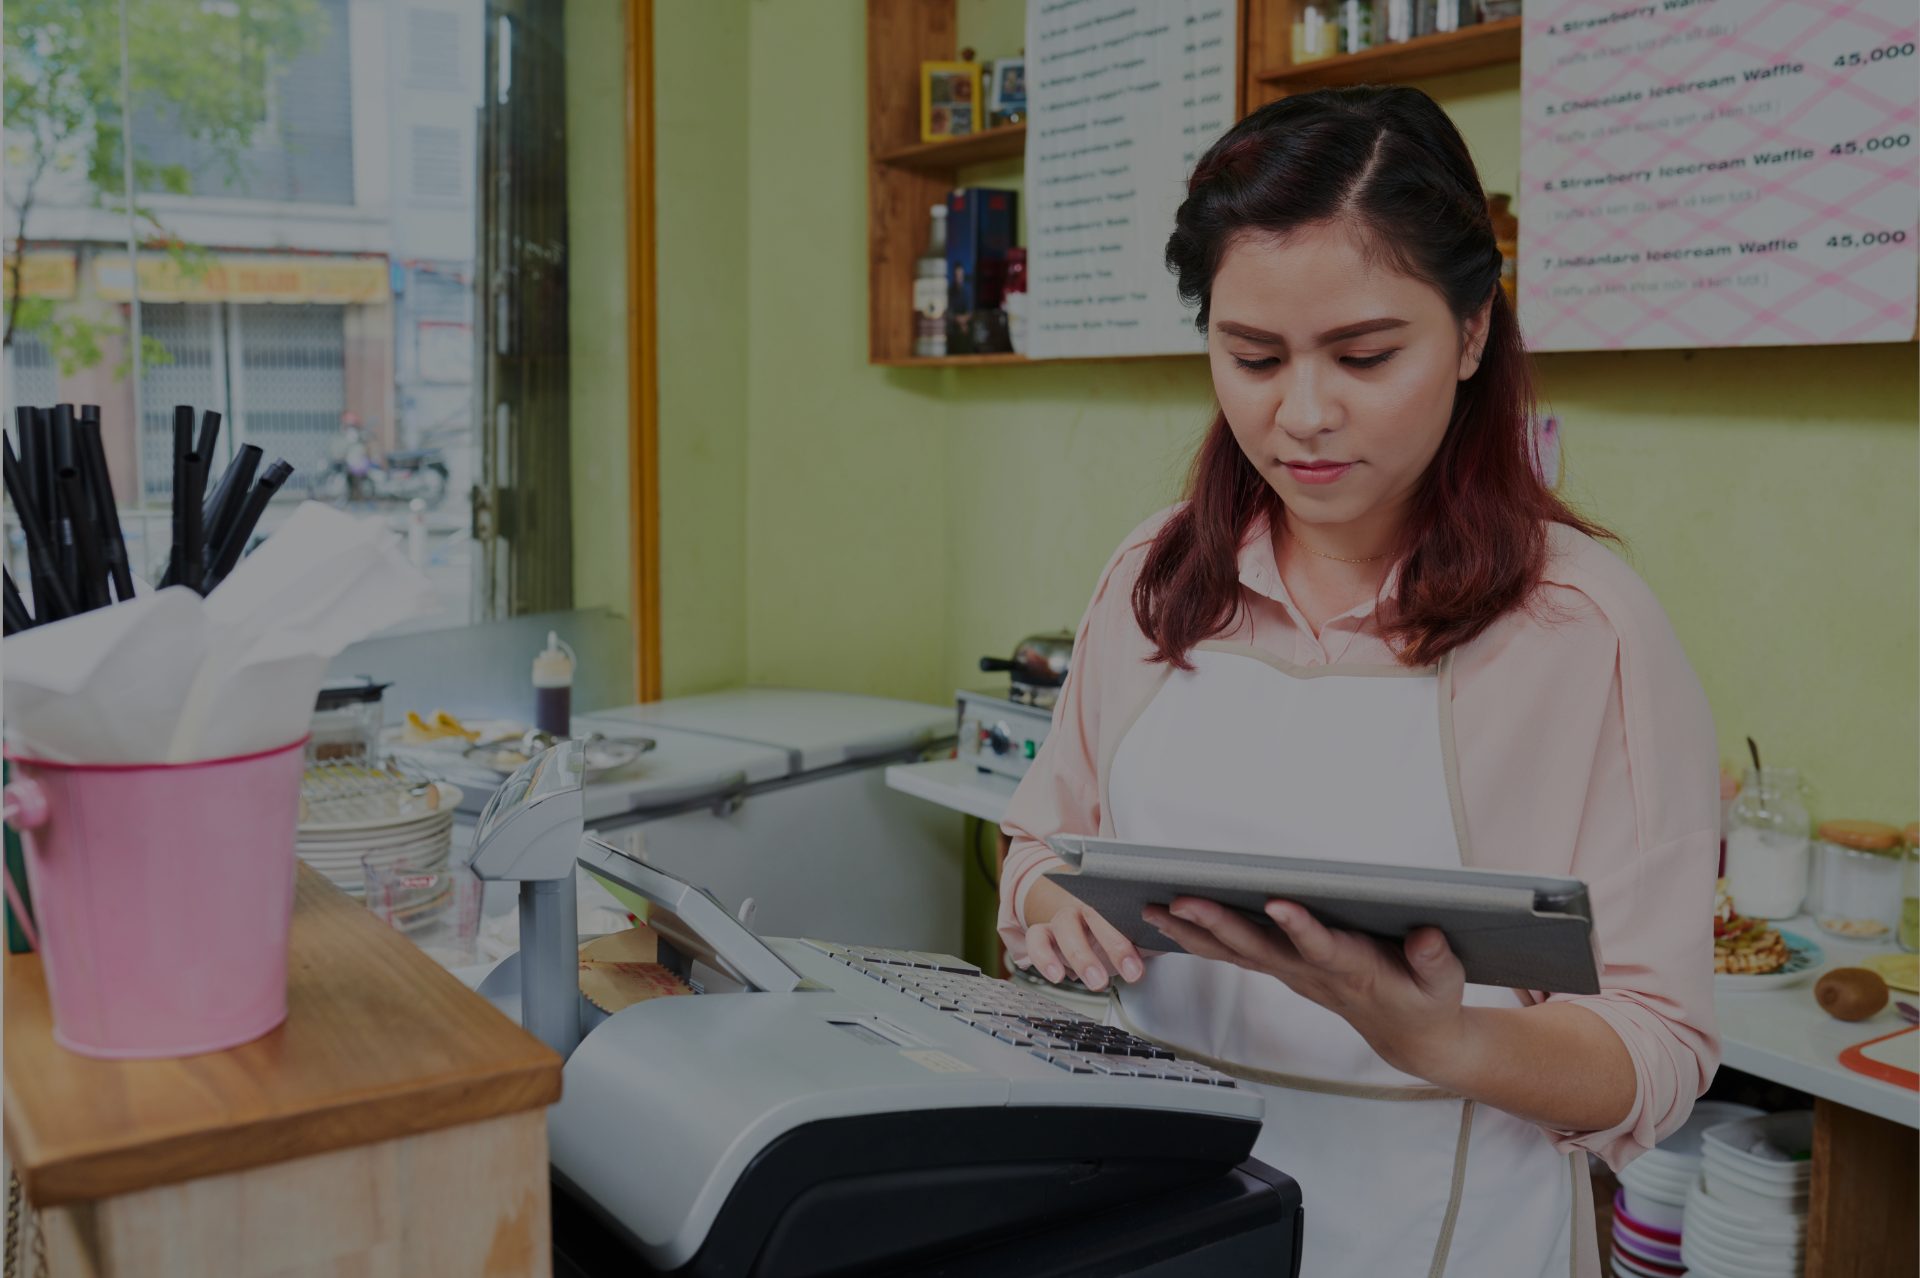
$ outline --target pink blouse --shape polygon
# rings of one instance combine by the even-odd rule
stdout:
[[[1454,654],[1453,727],[1467,833],[1466,860],[1476,867],[1576,877],[1588,883],[1601,961],[1601,994],[1588,996],[1525,994],[1529,1000],[1575,1001],[1615,1029],[1630,1053],[1637,1082],[1635,1103],[1621,1124],[1600,1132],[1550,1131],[1559,1150],[1590,1149],[1617,1169],[1682,1125],[1720,1058],[1713,1009],[1711,916],[1718,849],[1719,788],[1716,735],[1705,696],[1657,600],[1633,571],[1602,545],[1571,529],[1553,527],[1545,582],[1531,606],[1508,614]],[[1069,680],[1056,707],[1048,740],[1011,802],[1003,828],[1012,841],[1002,874],[999,929],[1013,961],[1025,959],[1023,903],[1038,875],[1060,864],[1044,841],[1059,832],[1113,836],[1099,772],[1163,673],[1131,612],[1131,592],[1148,547],[1170,510],[1134,530],[1107,565],[1077,634]],[[1327,621],[1318,639],[1287,595],[1264,522],[1252,531],[1239,556],[1242,609],[1225,640],[1253,645],[1297,665],[1392,663],[1372,602]]]

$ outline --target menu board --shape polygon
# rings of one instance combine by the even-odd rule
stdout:
[[[1916,276],[1920,274],[1920,181],[1916,180],[1916,143],[1920,141],[1920,8],[1911,0],[1527,0],[1524,36],[1519,262],[1520,324],[1529,348],[1543,350],[1789,345],[1905,341],[1915,333]]]
[[[1235,0],[1029,0],[1027,8],[1028,128],[1026,175],[1029,263],[1029,355],[1035,358],[1198,353],[1205,345],[1164,264],[1165,247],[1193,163],[1236,119],[1237,26]]]

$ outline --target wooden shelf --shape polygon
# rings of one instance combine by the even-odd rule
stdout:
[[[891,368],[998,367],[1062,361],[1034,361],[1015,354],[913,358],[914,315],[911,303],[916,260],[928,239],[928,207],[944,200],[961,168],[1025,154],[1026,124],[990,129],[968,137],[928,143],[919,139],[919,63],[954,59],[958,48],[957,0],[867,0],[867,139],[869,283],[868,363]],[[1523,19],[1513,18],[1302,65],[1289,65],[1291,26],[1306,0],[1234,0],[1242,23],[1236,73],[1236,108],[1240,116],[1287,94],[1323,86],[1403,82],[1488,66],[1519,62]]]
[[[1306,63],[1279,66],[1258,73],[1257,80],[1289,92],[1321,87],[1373,83],[1397,83],[1520,60],[1523,18],[1515,17],[1395,44],[1382,45],[1359,52]]]
[[[1023,123],[991,129],[968,136],[900,147],[874,157],[879,163],[924,172],[945,172],[969,165],[1021,156],[1025,150],[1027,126]]]
[[[1034,361],[1023,355],[1015,353],[992,353],[988,354],[942,356],[938,357],[900,356],[871,359],[871,363],[890,367],[913,368],[929,368],[1025,364],[1045,361]]]

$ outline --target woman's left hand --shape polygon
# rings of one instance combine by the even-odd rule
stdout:
[[[1438,928],[1417,929],[1398,947],[1361,934],[1326,928],[1297,903],[1271,899],[1264,910],[1279,930],[1263,928],[1234,910],[1202,898],[1180,897],[1168,909],[1148,907],[1144,919],[1195,956],[1225,961],[1278,978],[1300,995],[1344,1017],[1386,1062],[1405,1072],[1430,1079],[1445,1071],[1446,1062],[1463,1050],[1466,1028],[1463,1011],[1464,971]]]

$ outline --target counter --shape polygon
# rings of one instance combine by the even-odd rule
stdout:
[[[545,1110],[560,1094],[561,1060],[304,864],[300,867],[290,939],[288,1020],[274,1032],[232,1050],[173,1060],[106,1061],[71,1054],[54,1043],[44,978],[37,955],[9,955],[5,962],[4,1132],[11,1165],[39,1219],[50,1274],[188,1276],[504,1273],[546,1275],[551,1270]]]

